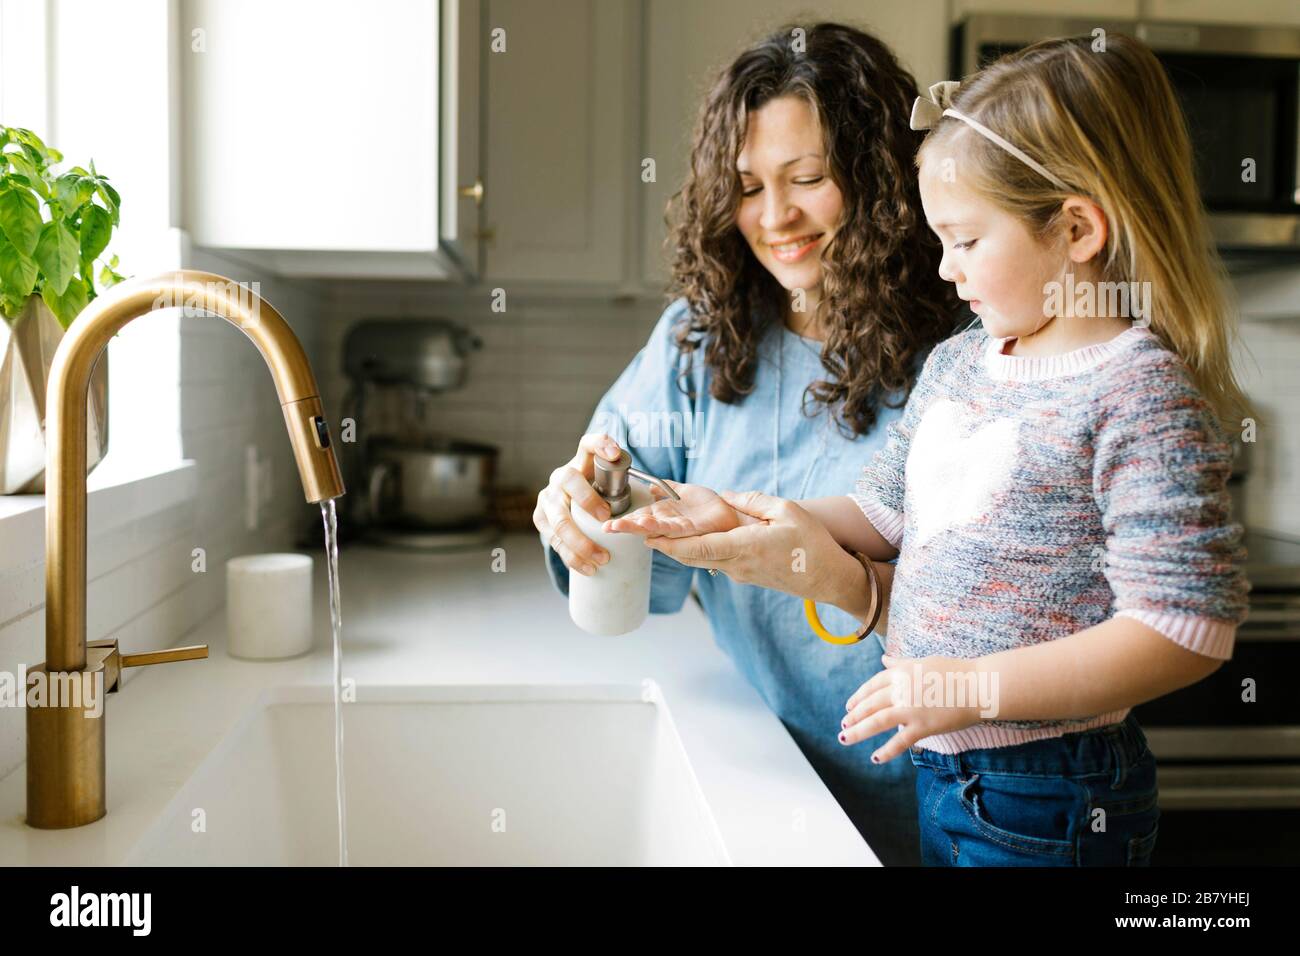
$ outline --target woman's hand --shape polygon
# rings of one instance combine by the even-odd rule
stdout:
[[[679,496],[680,501],[669,498],[657,485],[651,485],[652,494],[665,495],[650,505],[605,522],[601,530],[671,538],[689,537],[728,531],[745,524],[764,523],[757,519],[739,513],[714,491],[702,485],[665,481]]]
[[[862,685],[846,702],[847,714],[842,724],[841,743],[851,745],[895,728],[899,731],[872,755],[872,762],[884,763],[898,756],[924,737],[958,730],[980,723],[981,703],[973,689],[978,678],[974,660],[931,657],[920,659],[899,659],[883,654],[885,668]],[[958,697],[946,700],[946,695],[956,688],[963,689]]]
[[[609,519],[609,507],[605,500],[591,485],[593,474],[593,455],[598,454],[611,461],[618,461],[622,451],[615,441],[602,432],[583,436],[574,457],[551,474],[549,484],[539,493],[533,517],[535,526],[569,568],[589,576],[595,574],[595,566],[609,561],[609,553],[582,533],[570,512],[570,501],[576,502],[598,520]]]

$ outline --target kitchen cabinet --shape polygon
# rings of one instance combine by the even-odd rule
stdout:
[[[633,0],[486,0],[485,34],[480,44],[485,92],[484,264],[486,280],[620,284],[628,279],[633,201],[640,181],[638,56],[641,3]]]
[[[710,77],[751,38],[791,17],[783,0],[546,0],[387,0],[363,9],[339,0],[304,7],[305,0],[182,0],[184,222],[194,242],[293,276],[436,278],[649,294],[666,281],[664,209],[688,169],[691,126]],[[854,0],[829,0],[818,17],[858,23],[891,45],[923,85],[944,77],[946,6],[938,2],[864,8]]]
[[[462,239],[477,232],[472,200],[449,209],[448,193],[477,179],[477,102],[458,102],[439,92],[446,71],[459,69],[463,35],[443,37],[443,24],[474,23],[477,4],[459,0],[379,0],[362,6],[349,0],[180,0],[181,27],[183,222],[193,242],[289,276],[449,278],[476,267]],[[461,151],[459,114],[471,110],[472,147]],[[457,94],[475,95],[477,62],[467,82],[455,84]]]
[[[481,272],[481,212],[484,190],[480,157],[481,71],[481,53],[483,30],[483,13],[481,0],[441,0],[441,81],[440,128],[443,133],[440,160],[440,233],[445,250],[457,263],[465,276],[472,279]]]
[[[381,0],[364,8],[348,1],[181,0],[183,221],[194,242],[294,276],[435,278],[640,293],[658,292],[667,278],[665,209],[687,173],[692,125],[711,78],[746,42],[797,17],[783,0],[424,0]],[[1042,13],[1041,0],[966,0],[864,5],[856,0],[825,0],[815,18],[855,23],[888,43],[923,88],[946,76],[950,23],[974,12]],[[1214,0],[1061,0],[1051,13],[1119,19],[1222,20]],[[1242,23],[1300,21],[1300,7],[1282,0],[1239,0],[1230,18]]]

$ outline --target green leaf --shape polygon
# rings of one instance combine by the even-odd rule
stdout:
[[[120,221],[119,217],[120,197],[115,189],[107,181],[107,177],[97,176],[97,192],[108,208],[113,225],[118,225]]]
[[[85,308],[89,300],[84,282],[80,278],[75,278],[67,284],[65,292],[61,295],[54,293],[48,282],[42,291],[42,298],[66,330],[79,313]]]
[[[7,296],[19,300],[24,299],[31,294],[38,277],[38,270],[35,262],[20,252],[8,241],[0,240],[0,285]]]
[[[34,132],[28,129],[14,127],[12,131],[14,140],[24,145],[41,157],[51,158],[52,152]]]
[[[34,253],[42,223],[38,201],[27,189],[7,187],[0,189],[0,230],[16,248],[26,256],[30,256]]]
[[[94,180],[72,173],[66,173],[59,176],[55,181],[55,197],[66,209],[75,210],[79,208],[91,198],[97,186]]]
[[[118,257],[115,255],[110,258],[108,265],[102,266],[98,277],[100,285],[107,288],[120,282],[124,281],[124,277],[115,271],[118,264]]]
[[[52,286],[54,294],[63,296],[77,266],[80,246],[77,238],[63,221],[51,221],[42,227],[34,253],[34,257],[46,279],[46,289]]]
[[[30,163],[37,169],[45,169],[49,164],[49,158],[48,153],[29,144],[24,143],[21,147]]]
[[[84,260],[91,261],[99,257],[107,246],[111,235],[112,227],[110,214],[103,208],[88,202],[81,208],[80,255]],[[88,271],[82,274],[90,275]]]
[[[27,156],[20,153],[7,153],[6,155],[13,167],[14,171],[27,179],[31,187],[37,191],[43,199],[50,199],[50,192],[40,171],[30,161]]]

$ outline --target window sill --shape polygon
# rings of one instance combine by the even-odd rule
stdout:
[[[87,536],[91,539],[197,496],[198,470],[194,459],[185,460],[149,466],[133,472],[105,471],[102,464],[87,477]],[[46,540],[45,494],[0,496],[0,540],[5,544],[0,550],[0,571],[44,559]]]

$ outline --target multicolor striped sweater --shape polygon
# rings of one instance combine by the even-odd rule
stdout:
[[[1181,359],[1145,327],[1133,326],[1106,342],[1047,358],[1002,354],[1011,338],[993,339],[978,325],[939,344],[930,354],[901,418],[888,426],[886,444],[863,470],[852,497],[880,534],[900,550],[890,601],[887,652],[898,657],[977,657],[1065,637],[1119,615],[1138,619],[1193,652],[1224,660],[1231,656],[1237,625],[1246,618],[1249,586],[1242,569],[1241,525],[1232,522],[1226,483],[1231,467],[1230,447]],[[916,746],[945,753],[1010,745],[1123,721],[1128,708],[1079,719],[1020,721],[988,719],[964,730],[922,738]]]

